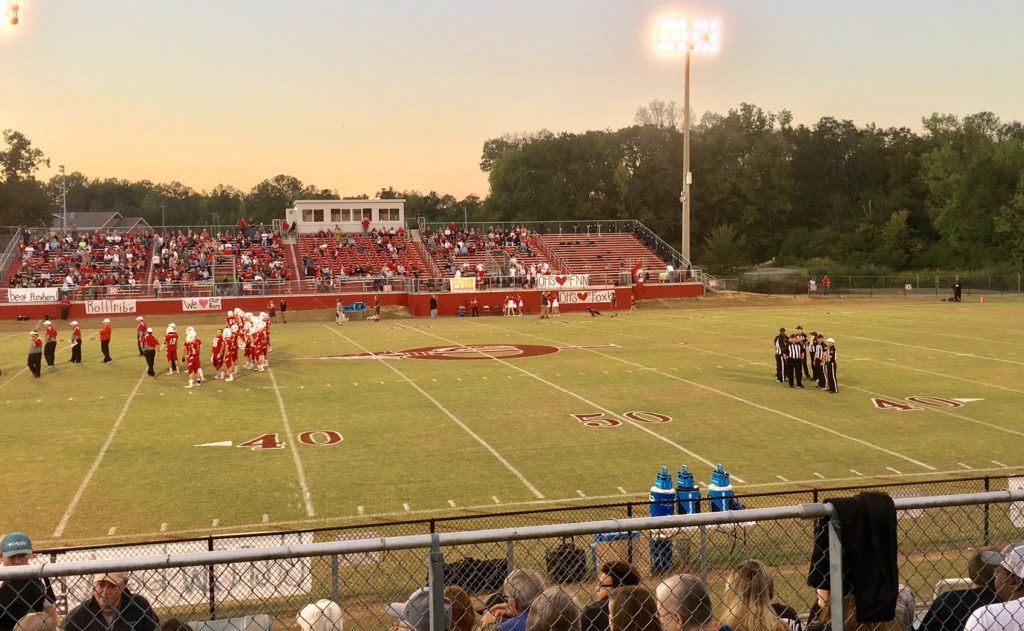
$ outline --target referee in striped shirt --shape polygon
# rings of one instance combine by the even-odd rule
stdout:
[[[788,339],[785,333],[785,328],[780,328],[779,333],[774,339],[774,346],[776,366],[776,379],[780,384],[785,382],[786,369],[785,365],[786,357],[788,353]]]
[[[788,338],[786,364],[788,385],[792,388],[795,387],[804,388],[802,381],[803,375],[804,351],[803,344],[800,340],[799,336],[794,334]]]

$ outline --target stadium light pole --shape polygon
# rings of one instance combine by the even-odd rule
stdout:
[[[65,165],[59,165],[59,169],[62,180],[62,229],[65,233],[67,230],[67,204],[66,181]]]
[[[690,134],[691,130],[690,111],[690,66],[692,53],[705,54],[714,54],[719,50],[720,24],[718,20],[692,20],[669,18],[662,18],[658,24],[658,37],[656,47],[658,51],[669,53],[683,52],[685,56],[684,71],[684,108],[683,187],[680,198],[682,208],[681,229],[681,252],[686,262],[690,262],[691,245],[690,210],[692,177],[690,167]]]

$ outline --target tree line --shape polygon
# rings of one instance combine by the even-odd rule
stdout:
[[[812,125],[795,124],[790,111],[770,112],[746,102],[725,114],[705,113],[694,125],[691,138],[693,256],[696,264],[719,273],[766,261],[845,273],[875,273],[913,269],[1020,269],[1024,256],[1024,126],[1020,121],[1004,122],[987,111],[963,117],[940,113],[924,118],[921,133],[902,127],[858,126],[851,121],[825,116]],[[655,100],[638,110],[634,124],[620,129],[557,134],[546,130],[506,135],[484,141],[480,165],[490,181],[488,198],[384,188],[372,196],[407,199],[406,217],[440,221],[521,222],[545,220],[638,219],[672,244],[679,244],[682,136],[678,105]],[[339,199],[337,190],[319,188],[286,174],[267,178],[246,192],[226,184],[201,192],[175,181],[168,184],[118,179],[91,179],[76,171],[65,178],[69,211],[112,211],[141,216],[154,225],[233,224],[239,217],[270,223],[297,199]],[[0,225],[43,225],[60,207],[62,177],[36,180],[39,167],[50,165],[46,156],[18,131],[6,130],[0,152]]]

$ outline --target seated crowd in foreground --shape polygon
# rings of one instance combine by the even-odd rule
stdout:
[[[10,288],[60,287],[66,290],[70,289],[114,286],[128,288],[145,282],[148,254],[151,250],[155,234],[143,233],[55,231],[44,236],[34,237],[25,231],[22,241],[18,244],[20,267],[7,283]]]

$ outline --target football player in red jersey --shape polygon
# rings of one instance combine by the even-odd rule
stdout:
[[[216,371],[215,379],[224,379],[223,369],[226,345],[223,337],[224,331],[229,331],[229,329],[218,329],[212,342],[212,361]]]
[[[224,347],[223,354],[223,372],[226,376],[225,381],[232,382],[235,370],[235,359],[237,356],[237,340],[231,327],[223,329],[223,343]]]
[[[136,319],[137,323],[137,344],[140,357],[144,355],[143,350],[143,340],[147,332],[147,326],[142,316],[138,316]]]
[[[179,372],[178,367],[178,347],[179,335],[176,331],[175,323],[170,323],[167,328],[164,342],[166,355],[169,368],[167,374],[175,374]]]
[[[201,366],[201,347],[202,343],[193,327],[186,328],[186,336],[184,346],[185,350],[186,366],[189,379],[187,388],[191,388],[197,385],[202,385],[205,381]]]

